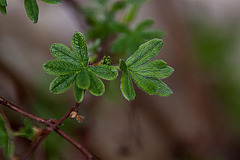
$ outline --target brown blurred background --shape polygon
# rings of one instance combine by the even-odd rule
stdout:
[[[101,97],[95,97],[87,93],[79,111],[86,117],[82,125],[72,120],[66,120],[62,128],[86,146],[97,156],[103,160],[240,160],[240,75],[239,71],[240,49],[240,1],[236,0],[153,0],[143,4],[134,24],[146,18],[153,19],[155,23],[154,28],[165,31],[164,46],[157,58],[164,60],[175,69],[174,75],[164,80],[175,93],[169,97],[150,96],[137,89],[136,101],[128,102],[122,96],[118,86],[115,90],[115,85],[107,84],[105,88],[111,88]],[[29,20],[25,13],[23,1],[13,0],[8,0],[8,15],[0,15],[0,96],[1,96],[29,111],[45,118],[60,118],[74,103],[72,90],[60,95],[54,95],[49,92],[48,87],[53,77],[45,73],[42,68],[42,64],[53,58],[49,51],[49,45],[57,42],[70,46],[72,34],[76,31],[85,32],[87,27],[84,22],[84,18],[76,10],[68,0],[64,0],[59,6],[49,5],[39,1],[39,22],[35,25]],[[46,159],[51,160],[84,159],[81,153],[56,134],[51,134],[46,140],[29,159],[40,160]],[[4,108],[14,130],[23,125],[23,117]],[[30,142],[16,138],[16,154],[27,149]],[[77,4],[85,5],[81,0],[76,0]],[[119,80],[114,82],[119,84]]]

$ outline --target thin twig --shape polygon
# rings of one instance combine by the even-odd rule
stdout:
[[[46,129],[46,130],[42,136],[36,141],[30,149],[25,152],[20,156],[19,157],[23,159],[24,158],[25,158],[36,149],[39,144],[45,139],[47,135],[53,131],[53,130],[69,142],[79,150],[90,160],[97,160],[97,158],[90,152],[84,147],[71,137],[68,135],[63,131],[57,127],[63,121],[70,115],[72,111],[77,111],[80,104],[81,103],[76,103],[74,107],[68,112],[58,121],[54,123],[53,123],[52,119],[48,120],[47,120],[43,118],[27,112],[23,110],[15,105],[9,102],[5,99],[1,97],[0,98],[0,104],[1,104],[23,115],[31,119],[46,125],[48,126]]]

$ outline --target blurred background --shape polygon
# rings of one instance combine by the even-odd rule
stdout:
[[[141,5],[132,25],[133,26],[144,19],[151,19],[155,21],[153,28],[164,32],[164,46],[157,58],[164,60],[176,70],[172,76],[163,81],[173,90],[174,94],[168,97],[150,96],[135,86],[137,95],[135,100],[129,103],[120,93],[120,81],[116,80],[109,83],[105,81],[107,92],[101,97],[95,97],[87,92],[84,100],[80,107],[80,114],[85,116],[84,122],[80,124],[76,121],[68,119],[61,128],[76,139],[98,157],[103,160],[240,160],[240,154],[240,63],[240,0],[149,0]],[[79,31],[85,34],[90,27],[81,8],[95,2],[91,0],[65,0],[59,5],[50,5],[38,0],[39,8],[39,23],[33,24],[25,13],[23,1],[13,0],[8,0],[7,15],[0,15],[0,95],[15,104],[29,111],[45,118],[59,118],[75,104],[72,89],[63,94],[57,95],[51,94],[48,89],[50,83],[54,77],[45,73],[42,68],[42,64],[54,58],[50,55],[49,46],[54,43],[62,43],[70,47],[73,33]],[[39,160],[65,160],[72,159],[81,160],[85,158],[77,149],[53,132],[28,159]],[[12,129],[16,130],[23,125],[23,116],[1,107],[11,123]],[[32,142],[16,137],[15,142],[17,154],[26,150]],[[121,20],[123,14],[120,10],[116,19]],[[32,122],[39,127],[44,127],[39,124]],[[88,46],[93,42],[89,41]],[[112,43],[111,38],[108,43]],[[112,63],[117,64],[117,60]],[[4,159],[1,154],[0,159]]]

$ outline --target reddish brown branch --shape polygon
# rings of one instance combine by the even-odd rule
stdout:
[[[45,139],[47,135],[51,133],[53,130],[69,142],[73,145],[79,150],[90,160],[97,160],[93,154],[80,144],[71,137],[65,133],[65,132],[58,128],[58,125],[60,125],[62,121],[63,121],[70,116],[69,115],[74,111],[77,111],[80,104],[81,103],[76,103],[74,107],[62,117],[59,121],[53,122],[52,119],[47,120],[43,118],[27,112],[25,111],[13,104],[4,99],[5,98],[0,97],[0,104],[1,104],[31,119],[39,122],[48,126],[44,132],[44,134],[33,144],[31,148],[30,148],[25,152],[19,156],[20,159],[24,159],[25,158],[36,149],[39,144]]]

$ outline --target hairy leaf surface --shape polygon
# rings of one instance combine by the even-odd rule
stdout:
[[[105,91],[105,87],[103,83],[99,78],[89,71],[88,72],[88,73],[90,81],[90,87],[88,89],[90,93],[96,96],[101,96]]]
[[[87,70],[86,69],[82,69],[78,74],[76,79],[76,83],[78,87],[82,89],[86,89],[90,87],[90,81]]]
[[[47,61],[43,66],[43,69],[48,73],[54,75],[65,75],[73,73],[75,73],[81,69],[81,67],[68,62],[57,60]]]
[[[121,86],[120,86],[123,96],[129,101],[133,100],[133,98],[134,100],[136,95],[135,93],[132,82],[131,83],[131,78],[128,72],[123,72],[121,79]]]
[[[131,56],[127,59],[126,63],[129,68],[132,68],[137,67],[144,64],[149,61],[157,55],[162,47],[162,43],[163,43],[161,39],[153,39],[141,45],[137,51]]]
[[[166,66],[166,62],[165,62],[161,60],[155,60],[157,61],[153,61],[139,67],[135,68],[134,68],[131,70],[143,76],[159,78],[161,79],[169,77],[173,72],[174,71],[172,67]]]
[[[117,69],[107,65],[100,65],[95,67],[93,66],[87,66],[88,69],[96,75],[101,78],[107,80],[112,80],[116,78],[117,78],[118,74],[118,73]]]
[[[56,94],[64,92],[69,89],[75,80],[75,79],[77,75],[75,74],[70,74],[68,75],[62,75],[58,77],[54,80],[52,82],[50,85],[50,88],[49,88],[51,92],[56,93]]]
[[[75,32],[72,38],[72,46],[75,53],[80,60],[83,65],[83,66],[87,66],[88,64],[88,58],[89,60],[88,54],[87,47],[84,36],[79,32]]]

